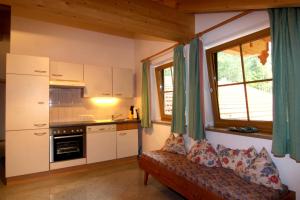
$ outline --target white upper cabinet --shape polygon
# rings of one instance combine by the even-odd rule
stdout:
[[[108,67],[102,67],[90,65],[84,65],[84,81],[86,86],[85,89],[84,96],[87,97],[103,97],[107,96],[108,97],[112,96],[112,68]]]
[[[22,55],[7,54],[6,61],[6,73],[9,74],[17,74],[32,75],[36,75],[49,76],[49,58],[45,57],[28,56]]]
[[[133,71],[130,69],[118,68],[114,68],[113,71],[113,96],[118,97],[128,98],[132,98],[134,95],[134,90]]]
[[[30,129],[49,128],[49,78],[44,76],[17,75],[15,74],[7,74],[6,79],[6,130],[19,130]]]
[[[83,80],[83,64],[66,63],[64,62],[50,61],[50,79],[53,80],[73,81],[77,81],[82,82]]]

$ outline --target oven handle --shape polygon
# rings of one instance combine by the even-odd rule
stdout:
[[[71,138],[79,137],[83,137],[83,135],[72,135],[68,136],[56,136],[58,137],[54,136],[54,139],[58,139]]]

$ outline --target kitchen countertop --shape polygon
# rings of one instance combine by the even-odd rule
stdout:
[[[50,126],[48,127],[53,128],[65,127],[72,126],[83,126],[98,125],[115,124],[132,123],[140,123],[140,120],[138,119],[126,119],[124,120],[98,120],[86,121],[82,121],[64,122],[58,122],[50,123]]]

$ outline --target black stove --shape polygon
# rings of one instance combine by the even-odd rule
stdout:
[[[51,128],[50,131],[50,162],[62,161],[74,159],[84,158],[85,156],[85,141],[86,127],[84,126],[70,126],[68,127]]]

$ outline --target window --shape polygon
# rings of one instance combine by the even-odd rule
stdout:
[[[272,76],[271,49],[270,30],[266,29],[261,31],[207,50],[207,56],[211,88],[212,88],[212,99],[215,122],[215,127],[244,126],[254,126],[265,132],[271,132],[273,111],[272,113]]]
[[[173,90],[173,63],[171,62],[155,68],[157,87],[159,102],[161,116],[161,120],[167,121],[171,121],[172,111]]]

